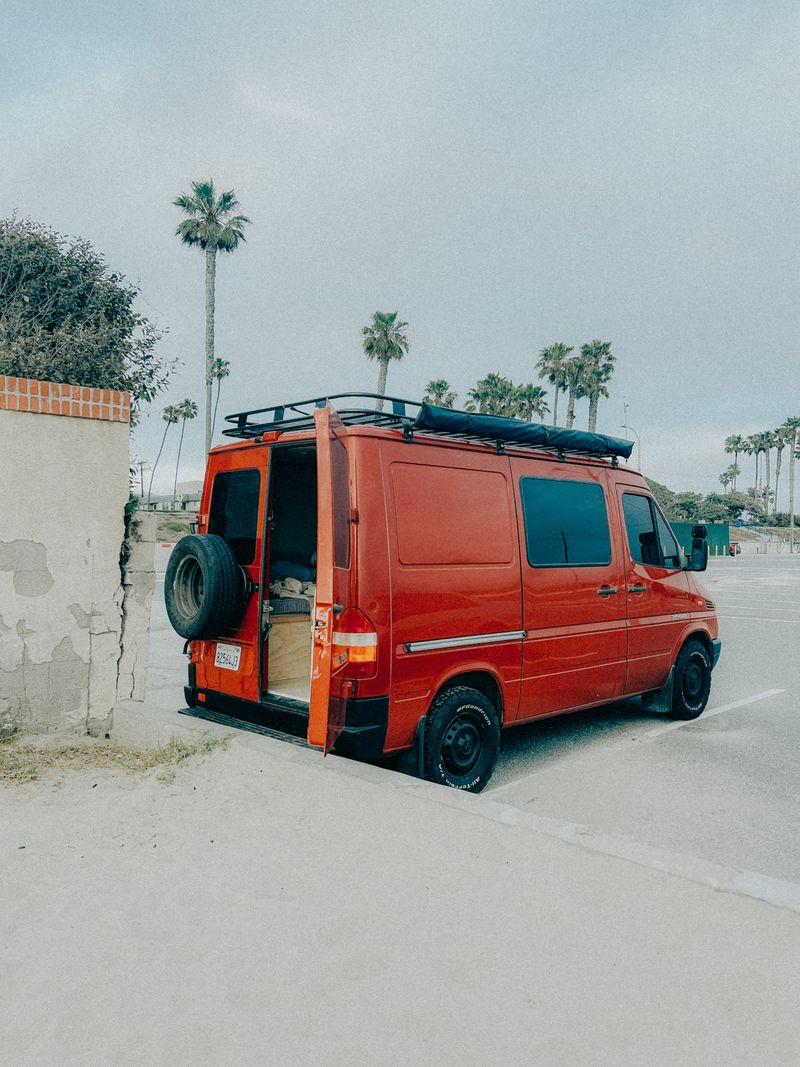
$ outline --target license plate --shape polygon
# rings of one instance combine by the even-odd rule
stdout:
[[[236,671],[239,669],[241,653],[241,646],[217,643],[214,663],[215,667]]]

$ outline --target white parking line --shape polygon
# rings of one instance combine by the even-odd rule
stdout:
[[[644,736],[649,737],[657,736],[691,724],[700,722],[719,714],[756,703],[785,692],[784,689],[777,688],[766,691],[704,712],[702,716],[693,720],[675,721],[666,726],[653,729],[647,732]]]
[[[794,619],[790,619],[775,617],[766,617],[751,615],[740,615],[718,614],[717,618],[757,621],[770,622],[785,624],[795,624],[800,623],[800,618]]]

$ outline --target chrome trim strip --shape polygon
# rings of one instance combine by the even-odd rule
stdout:
[[[408,653],[433,650],[438,650],[476,645],[481,645],[523,639],[527,636],[525,630],[472,635],[456,637],[421,641],[405,643],[404,648]]]

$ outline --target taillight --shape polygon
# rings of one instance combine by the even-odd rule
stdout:
[[[333,636],[332,669],[343,678],[360,679],[372,677],[376,672],[378,635],[370,620],[358,608],[347,608],[336,618]]]

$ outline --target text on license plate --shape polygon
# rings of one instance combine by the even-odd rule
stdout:
[[[217,643],[214,663],[215,667],[227,669],[235,671],[239,669],[241,653],[241,646]]]

